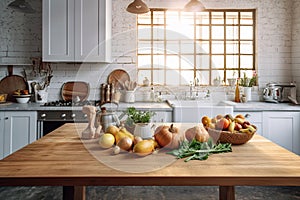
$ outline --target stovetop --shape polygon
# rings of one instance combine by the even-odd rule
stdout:
[[[69,101],[60,100],[56,101],[53,101],[42,104],[41,106],[50,107],[66,107],[79,106],[90,105],[97,106],[99,105],[99,101],[88,101],[90,100],[76,102],[72,101]]]

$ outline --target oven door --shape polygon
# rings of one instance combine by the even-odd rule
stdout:
[[[87,115],[79,111],[65,110],[61,111],[57,110],[48,110],[46,111],[40,111],[38,112],[37,131],[37,139],[38,139],[58,128],[66,123],[86,123],[88,122]]]

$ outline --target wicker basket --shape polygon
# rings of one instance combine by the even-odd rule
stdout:
[[[240,133],[242,132],[233,133],[228,131],[224,131],[213,129],[208,128],[208,132],[209,134],[212,138],[214,142],[229,143],[236,145],[238,145],[243,144],[247,142],[252,138],[255,133],[255,132],[250,134],[248,133]]]

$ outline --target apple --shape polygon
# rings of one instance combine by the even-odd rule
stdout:
[[[241,124],[237,123],[235,123],[235,128],[233,129],[238,131],[243,128]]]
[[[216,123],[216,129],[223,130],[227,130],[230,124],[230,121],[229,120],[225,118],[223,118],[219,119]]]

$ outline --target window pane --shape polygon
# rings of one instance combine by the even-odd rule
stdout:
[[[253,57],[251,56],[241,56],[241,68],[245,68],[252,69],[253,67]]]
[[[180,74],[178,70],[167,70],[166,73],[166,84],[169,85],[178,85],[180,84],[179,79],[180,81]]]
[[[197,64],[196,65],[196,69],[209,69],[209,63],[210,65],[209,59],[209,55],[199,55],[201,56],[197,56],[197,61],[196,59]]]
[[[199,41],[201,42],[197,42],[196,49],[197,53],[206,53],[208,54],[210,52],[209,47],[209,41]]]
[[[182,41],[181,44],[181,53],[187,53],[191,54],[192,53],[193,55],[194,51],[194,41]]]
[[[150,30],[149,26],[140,25],[138,28],[138,37],[141,41],[141,39],[146,39],[150,40],[151,38],[151,28]]]
[[[209,71],[198,71],[196,72],[196,76],[199,80],[199,83],[202,85],[209,85]]]
[[[157,68],[155,69],[160,68],[164,68],[165,64],[164,63],[164,56],[162,55],[153,55],[153,68]]]
[[[164,24],[164,12],[160,11],[155,11],[155,14],[153,16],[153,24]]]
[[[212,80],[216,79],[220,79],[222,82],[224,79],[224,71],[222,70],[212,70]]]
[[[240,43],[233,41],[235,42],[230,41],[227,41],[226,44],[226,53],[229,54],[238,53],[239,49],[239,48],[238,44]]]
[[[156,84],[164,85],[164,83],[165,71],[163,70],[153,70],[153,83]]]
[[[207,26],[197,26],[196,29],[196,39],[206,39],[208,40],[210,38],[209,33],[209,27]]]
[[[153,41],[153,53],[156,54],[163,54],[164,52],[164,42],[162,41]]]
[[[217,54],[224,53],[224,42],[222,41],[216,41],[214,42],[213,40],[212,45],[212,54]]]
[[[189,85],[191,81],[195,80],[194,79],[194,71],[190,70],[192,71],[188,70],[183,70],[185,71],[181,71],[181,84],[184,85]]]
[[[194,13],[192,12],[183,12],[181,16],[181,23],[187,25],[193,25],[194,23]]]
[[[151,42],[149,41],[139,41],[138,43],[138,47],[137,51],[138,49],[138,54],[150,54],[151,52]]]
[[[169,69],[179,69],[179,57],[177,56],[172,56],[168,55],[166,58],[166,67]]]
[[[173,25],[177,23],[178,23],[179,19],[179,12],[175,11],[167,11],[166,14],[166,24]]]
[[[222,26],[212,26],[212,39],[224,39],[224,27]]]
[[[194,69],[194,57],[193,55],[189,56],[188,55],[184,55],[183,57],[182,55],[180,62],[181,60],[181,69],[192,69],[190,70]]]
[[[249,26],[241,26],[240,29],[240,39],[247,39],[252,40],[253,38],[253,27]]]
[[[212,12],[212,24],[224,24],[224,12]]]
[[[138,70],[138,81],[137,79],[138,83],[138,84],[142,84],[145,77],[147,77],[150,81],[151,79],[151,70]]]
[[[255,53],[253,51],[253,42],[251,41],[241,41],[240,47],[241,51],[241,54],[251,54]]]
[[[237,24],[239,23],[238,18],[238,12],[226,12],[226,24]]]
[[[238,30],[238,26],[226,26],[226,38],[229,39],[236,39],[240,38],[238,36],[239,33]]]
[[[227,55],[226,58],[226,68],[234,68],[238,69],[238,63],[239,65],[238,60],[239,56],[237,55]]]
[[[212,58],[212,68],[224,68],[224,56],[222,55],[213,55]]]
[[[151,24],[151,15],[150,17],[151,13],[152,12],[148,12],[148,13],[138,15],[138,23],[141,24]]]
[[[139,55],[138,58],[138,64],[139,68],[143,68],[147,67],[147,68],[151,67],[151,56],[149,55]]]
[[[196,15],[196,24],[209,24],[209,12],[197,12]]]
[[[163,40],[164,38],[164,30],[162,26],[153,26],[153,39],[156,40],[158,39]]]
[[[241,12],[241,19],[240,23],[243,24],[253,24],[253,16],[252,12]]]
[[[179,41],[168,41],[167,40],[166,45],[167,54],[174,54],[174,53],[178,54],[180,52]]]

